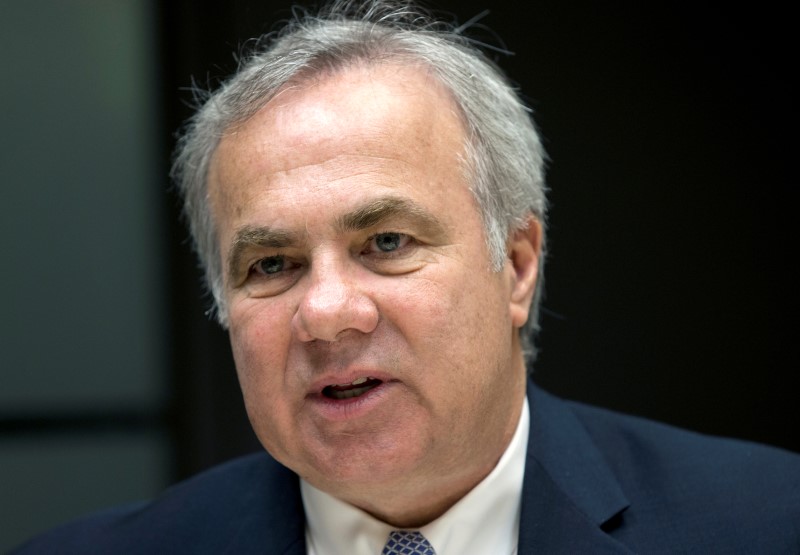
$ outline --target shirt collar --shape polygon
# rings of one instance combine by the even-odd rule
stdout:
[[[528,401],[526,397],[519,421],[511,441],[493,471],[464,497],[439,518],[419,529],[432,545],[438,555],[473,553],[511,554],[516,552],[519,528],[522,487],[530,422]],[[309,555],[373,555],[381,552],[390,531],[395,528],[301,480],[301,491],[307,519],[306,536]]]

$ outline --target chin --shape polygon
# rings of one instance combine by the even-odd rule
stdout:
[[[292,460],[280,461],[318,488],[332,493],[336,490],[349,491],[383,489],[402,482],[418,474],[423,461],[423,449],[419,446],[410,447],[376,441],[366,445],[363,440],[357,440],[344,445],[328,446],[308,452],[305,456],[294,458],[295,463],[299,458],[304,462],[294,465]]]

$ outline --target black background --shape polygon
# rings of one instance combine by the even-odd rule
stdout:
[[[798,182],[793,166],[797,129],[796,90],[789,78],[796,73],[796,52],[789,11],[773,2],[722,8],[703,2],[490,2],[469,1],[428,3],[462,23],[489,8],[473,35],[515,53],[495,56],[531,105],[551,159],[548,174],[551,203],[545,310],[534,379],[557,394],[711,433],[751,439],[800,451],[793,315],[797,306],[793,193]],[[173,396],[169,419],[176,443],[176,479],[258,446],[246,420],[225,333],[205,317],[198,272],[182,226],[177,221],[177,200],[173,197],[164,215],[171,224],[170,270],[172,326]],[[180,0],[161,5],[163,130],[172,146],[174,132],[189,113],[191,81],[213,85],[235,68],[234,55],[249,38],[271,30],[290,14],[289,5],[275,2],[220,2]]]

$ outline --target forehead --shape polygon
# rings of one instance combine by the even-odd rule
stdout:
[[[272,204],[296,197],[298,189],[323,192],[327,195],[372,180],[377,185],[404,189],[424,188],[428,196],[444,194],[453,182],[465,188],[463,156],[465,136],[459,111],[448,91],[424,70],[416,67],[383,65],[354,67],[307,79],[285,87],[250,119],[228,130],[213,157],[209,177],[209,195],[218,228],[236,223],[237,216],[268,196]]]

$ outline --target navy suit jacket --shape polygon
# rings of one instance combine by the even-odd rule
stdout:
[[[518,554],[601,553],[800,553],[800,456],[780,450],[738,441],[707,437],[645,420],[559,399],[530,384],[531,425],[525,473]],[[298,477],[264,453],[238,459],[172,487],[155,501],[108,511],[54,530],[24,545],[17,553],[210,554],[305,554],[305,522]]]

